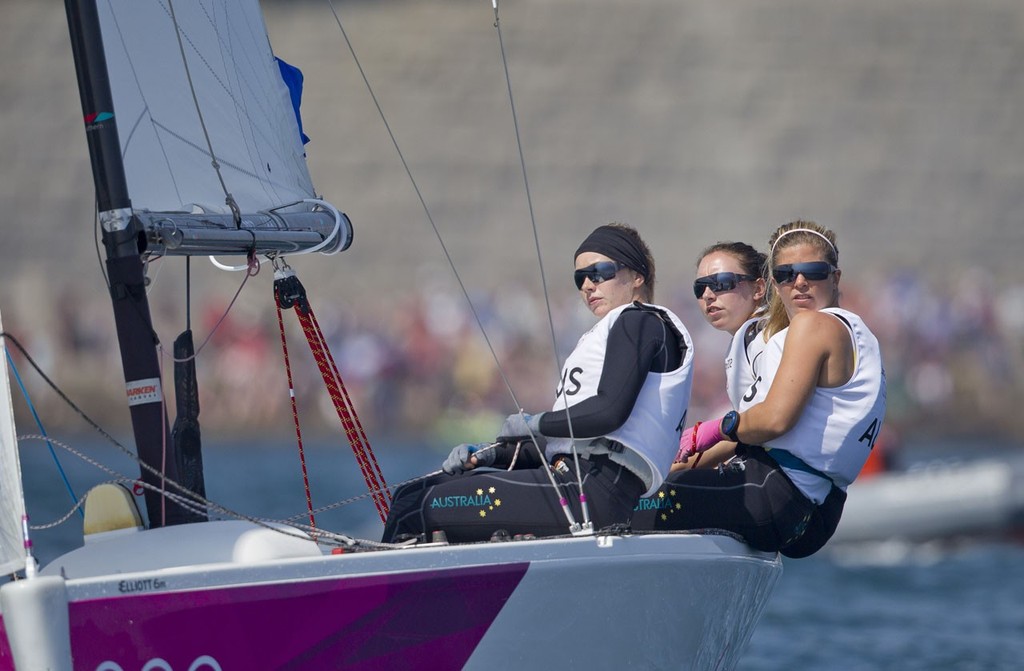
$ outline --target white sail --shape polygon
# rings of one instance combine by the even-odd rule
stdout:
[[[25,507],[21,476],[20,462],[17,443],[7,361],[7,338],[0,338],[0,512],[0,573],[9,574],[25,568],[26,556],[22,535],[22,521],[25,511]],[[4,330],[0,319],[0,331]]]
[[[156,0],[100,0],[98,6],[119,134],[133,208],[157,211],[188,211],[194,203],[208,211],[228,213],[224,190],[213,167],[207,139],[207,134],[227,189],[243,212],[256,212],[315,196],[306,164],[299,127],[286,86],[272,52],[257,0],[207,0],[203,2]],[[184,65],[174,25],[178,26],[188,68]]]

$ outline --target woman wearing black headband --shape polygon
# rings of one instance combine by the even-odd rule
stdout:
[[[655,491],[662,482],[677,451],[692,384],[692,341],[680,320],[667,309],[652,304],[656,269],[648,247],[633,228],[613,223],[596,228],[574,252],[574,281],[584,303],[600,321],[582,336],[563,366],[552,410],[534,415],[520,413],[508,416],[494,446],[461,445],[454,448],[442,468],[447,473],[402,487],[396,492],[383,537],[385,543],[442,529],[450,542],[486,541],[498,530],[514,535],[550,536],[568,534],[570,529],[559,499],[565,499],[576,522],[583,521],[578,482],[582,479],[587,507],[595,529],[627,523],[641,495]],[[553,476],[559,490],[550,485]]]
[[[725,440],[736,444],[736,458],[716,470],[681,470],[671,474],[664,488],[671,499],[671,512],[655,517],[654,530],[720,528],[740,534],[752,547],[796,558],[808,556],[821,549],[838,527],[848,487],[860,471],[876,441],[885,413],[885,377],[877,340],[857,314],[839,308],[838,253],[833,232],[811,221],[795,221],[778,228],[770,240],[770,276],[773,289],[764,331],[768,338],[756,378],[740,406],[722,417],[694,425],[684,436],[680,457],[691,457]]]

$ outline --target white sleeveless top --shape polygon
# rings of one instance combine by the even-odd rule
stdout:
[[[733,408],[741,412],[755,403],[762,386],[766,386],[759,372],[764,363],[762,355],[767,345],[763,332],[766,321],[764,317],[759,316],[748,320],[734,334],[725,362],[726,382],[726,390]]]
[[[682,363],[675,370],[662,373],[648,372],[630,415],[624,424],[604,437],[622,444],[627,449],[621,453],[587,449],[594,436],[586,437],[577,436],[578,448],[581,454],[605,452],[611,460],[624,465],[637,474],[648,486],[645,496],[654,492],[664,481],[678,448],[692,387],[693,342],[681,320],[667,308],[650,305],[669,317],[685,347]],[[564,364],[560,383],[552,411],[563,411],[596,394],[604,366],[608,335],[614,323],[625,310],[633,308],[633,304],[627,304],[611,311],[582,336]],[[572,447],[570,438],[549,438],[545,452],[549,461],[557,454],[571,453]]]
[[[815,503],[821,504],[829,493],[832,483],[844,490],[858,475],[879,434],[886,408],[886,385],[884,368],[877,340],[857,314],[838,308],[826,308],[820,311],[834,315],[848,327],[854,348],[855,363],[853,374],[848,382],[838,387],[830,388],[816,387],[795,426],[785,434],[764,443],[765,448],[785,450],[825,475],[827,479],[803,470],[782,466],[784,470],[798,488]],[[771,337],[764,351],[761,372],[766,384],[764,392],[758,391],[758,400],[762,400],[781,362],[788,327]]]

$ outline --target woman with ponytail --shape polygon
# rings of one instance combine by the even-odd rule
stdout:
[[[735,443],[736,456],[719,468],[674,471],[663,488],[672,503],[654,520],[653,529],[720,528],[740,535],[755,549],[780,552],[789,557],[806,557],[822,548],[838,526],[849,485],[860,471],[878,436],[885,413],[885,377],[878,341],[858,315],[839,307],[841,274],[835,233],[811,221],[795,221],[779,227],[769,240],[768,279],[771,290],[765,333],[767,338],[759,374],[745,395],[750,405],[709,421],[697,423],[683,435],[680,458],[689,459],[724,441]]]

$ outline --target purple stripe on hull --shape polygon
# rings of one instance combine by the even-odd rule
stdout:
[[[220,588],[182,592],[153,592],[73,603],[69,606],[75,669],[95,669],[105,661],[113,661],[126,671],[140,669],[153,658],[162,658],[173,670],[188,669],[198,657],[209,656],[224,670],[233,669],[418,669],[461,668],[525,574],[528,563],[367,577],[326,579],[307,582]],[[5,635],[0,639],[0,663],[12,659]]]
[[[6,629],[3,625],[2,616],[0,616],[0,627],[3,631],[3,635],[0,638],[0,671],[14,671],[14,664],[12,652],[7,638]]]

